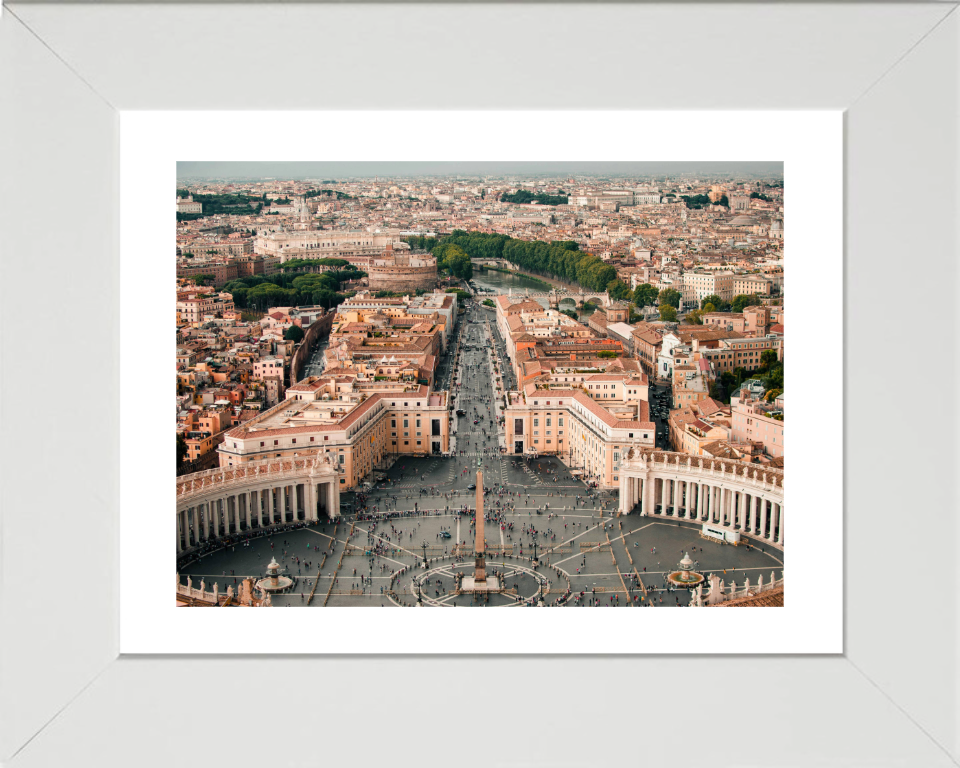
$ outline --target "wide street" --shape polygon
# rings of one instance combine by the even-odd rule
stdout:
[[[453,362],[450,389],[463,416],[454,415],[450,457],[399,458],[370,492],[341,494],[341,519],[278,533],[207,555],[180,570],[181,582],[190,574],[196,587],[202,577],[208,589],[217,581],[222,592],[245,576],[261,578],[272,555],[296,581],[288,592],[272,597],[275,606],[414,606],[419,598],[428,607],[533,605],[542,591],[544,604],[665,607],[690,604],[688,591],[666,591],[663,578],[689,550],[699,572],[718,575],[726,584],[782,577],[783,553],[773,548],[724,545],[701,538],[699,524],[629,515],[616,518],[616,494],[591,491],[555,457],[528,458],[500,453],[503,441],[495,393],[493,313],[475,307],[460,319],[459,344],[451,343]],[[478,602],[472,595],[455,595],[455,574],[473,574],[475,484],[477,469],[484,471],[487,573],[502,573],[508,591]],[[430,568],[421,568],[425,555]]]

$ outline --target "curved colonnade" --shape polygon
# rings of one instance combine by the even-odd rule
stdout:
[[[640,515],[700,522],[746,535],[782,549],[784,538],[783,471],[734,460],[705,458],[680,453],[631,449],[619,468],[620,482],[620,514],[628,514],[639,511]]]
[[[300,458],[274,459],[222,467],[177,478],[176,506],[177,532],[177,552],[223,536],[286,522],[317,521],[322,514],[329,518],[339,517],[339,472],[325,455]]]

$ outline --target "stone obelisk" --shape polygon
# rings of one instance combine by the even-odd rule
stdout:
[[[476,532],[475,555],[475,572],[474,585],[486,584],[485,564],[484,512],[483,507],[483,470],[478,470],[476,474]]]

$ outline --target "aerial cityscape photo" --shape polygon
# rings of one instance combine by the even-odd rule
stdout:
[[[176,557],[177,607],[782,607],[784,603],[784,167],[780,162],[502,162],[183,162],[176,167]]]

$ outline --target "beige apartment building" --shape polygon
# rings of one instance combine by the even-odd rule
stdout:
[[[427,386],[410,387],[384,392],[367,392],[342,386],[340,377],[310,377],[287,389],[285,400],[227,433],[219,449],[220,466],[272,458],[282,458],[320,453],[331,454],[339,476],[341,490],[357,486],[390,454],[428,455],[446,453],[449,449],[449,415],[446,392],[430,392]]]
[[[694,352],[699,354],[699,358],[709,361],[715,376],[727,371],[732,371],[739,367],[749,370],[759,368],[762,352],[769,350],[777,351],[778,360],[783,358],[783,337],[767,337],[760,338],[742,338],[721,340],[716,348],[702,348],[694,341]]]
[[[784,422],[783,395],[778,396],[773,404],[767,403],[761,399],[752,397],[741,389],[742,395],[731,399],[732,419],[732,439],[735,444],[761,443],[765,453],[772,457],[782,457],[784,453]]]
[[[772,292],[772,281],[758,275],[735,275],[733,281],[733,295],[749,295],[756,294],[760,296],[769,296]]]
[[[688,306],[693,305],[700,307],[701,301],[708,296],[716,295],[726,302],[732,301],[734,293],[734,274],[728,272],[718,273],[702,271],[693,271],[683,273],[682,281],[678,281],[674,287],[681,291],[684,304]]]
[[[655,447],[656,425],[650,420],[648,403],[644,400],[629,405],[601,404],[580,390],[538,389],[532,383],[521,392],[511,392],[505,414],[506,452],[519,455],[544,454],[556,455],[588,482],[595,482],[606,488],[619,485],[619,466],[630,446]]]
[[[179,324],[193,325],[201,323],[205,317],[210,317],[234,311],[234,303],[231,294],[227,293],[214,294],[210,293],[197,293],[184,296],[177,301],[176,308]]]

